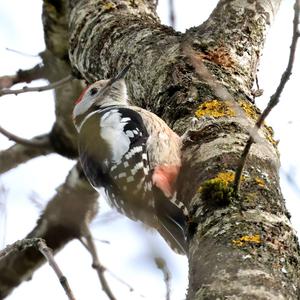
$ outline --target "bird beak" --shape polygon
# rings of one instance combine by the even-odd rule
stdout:
[[[129,69],[132,64],[132,62],[131,62],[125,66],[115,77],[110,80],[112,81],[111,84],[118,80],[123,79]]]
[[[132,62],[131,62],[125,66],[117,75],[109,80],[104,88],[102,89],[100,94],[103,95],[107,92],[110,87],[117,81],[124,78],[127,72],[132,64]]]

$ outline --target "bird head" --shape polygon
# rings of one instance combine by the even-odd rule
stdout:
[[[95,111],[114,105],[127,105],[127,91],[125,82],[124,77],[130,67],[129,63],[119,74],[112,78],[107,80],[101,80],[97,81],[89,86],[85,88],[75,103],[75,106],[73,110],[73,120],[76,128],[79,129],[79,128],[86,116]]]

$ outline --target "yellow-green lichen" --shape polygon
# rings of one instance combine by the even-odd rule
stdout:
[[[235,240],[232,240],[232,243],[236,246],[241,247],[246,245],[247,244],[261,244],[261,236],[258,234],[254,235],[245,235]]]
[[[255,106],[250,102],[245,100],[238,100],[238,102],[241,108],[246,115],[250,118],[256,121],[257,120],[259,115],[257,110]]]
[[[255,181],[257,185],[261,187],[265,187],[265,181],[262,179],[258,177],[255,177]]]
[[[114,3],[110,2],[107,3],[102,6],[103,11],[108,11],[112,10],[116,8],[116,5]]]
[[[266,137],[269,142],[274,146],[276,147],[278,145],[278,141],[274,140],[274,133],[273,128],[265,124],[264,123],[264,127],[266,130]]]
[[[257,192],[251,192],[247,193],[244,197],[244,203],[255,203],[255,202],[257,198]]]
[[[231,184],[234,179],[234,172],[221,172],[214,178],[210,179],[203,182],[198,191],[201,195],[202,200],[207,204],[213,206],[224,206],[229,205],[231,201],[234,196],[234,190]]]
[[[231,117],[236,115],[234,110],[230,102],[230,101],[210,100],[208,101],[203,102],[205,103],[200,104],[198,108],[195,113],[195,116],[198,118],[206,116],[215,117],[213,118],[218,118],[226,116],[230,116]]]
[[[216,178],[220,179],[221,180],[227,184],[233,182],[235,175],[235,173],[231,171],[226,171],[228,172],[219,172]]]

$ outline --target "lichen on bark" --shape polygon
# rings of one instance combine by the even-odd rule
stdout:
[[[179,133],[184,132],[193,116],[198,118],[197,127],[190,131],[187,139],[183,142],[182,155],[183,163],[178,182],[178,197],[189,209],[190,215],[188,235],[189,245],[189,282],[188,299],[222,299],[231,297],[235,299],[297,299],[299,292],[299,249],[296,236],[292,229],[280,189],[278,176],[279,160],[276,146],[267,127],[259,131],[259,138],[250,153],[242,180],[240,198],[232,193],[230,182],[240,160],[240,155],[249,136],[249,130],[254,124],[259,113],[252,101],[251,89],[267,32],[281,0],[221,0],[208,20],[202,25],[189,29],[185,34],[176,32],[172,28],[161,25],[155,11],[154,1],[130,1],[74,0],[56,1],[44,0],[44,20],[47,46],[52,55],[59,59],[54,78],[62,67],[63,72],[72,72],[88,82],[110,77],[130,62],[132,63],[126,79],[131,101],[156,113]],[[56,109],[56,124],[52,133],[57,136],[56,152],[68,157],[75,156],[76,135],[70,124],[71,96],[67,97],[67,104],[61,102],[65,95],[57,90]],[[80,232],[80,227],[70,233],[68,225],[61,230],[66,236],[54,244],[57,250]],[[41,235],[49,218],[49,210],[59,201],[52,201],[33,232]],[[71,181],[71,173],[55,198],[71,191],[73,196],[79,187]],[[83,189],[82,195],[88,194],[92,213],[96,196],[90,191]],[[82,83],[78,82],[67,88],[78,94]],[[84,206],[80,212],[78,202],[78,215],[91,217]],[[19,278],[7,289],[6,294],[23,279]],[[41,262],[37,261],[35,266],[30,268],[26,274],[32,272]],[[65,217],[60,214],[54,218],[57,223]],[[69,37],[69,45],[64,44],[66,33]],[[220,97],[220,86],[223,93],[224,97]],[[226,201],[218,202],[225,195]],[[199,61],[200,69],[194,64]],[[68,48],[70,62],[66,54]]]

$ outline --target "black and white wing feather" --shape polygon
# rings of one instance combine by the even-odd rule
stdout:
[[[92,185],[99,190],[104,189],[110,204],[122,213],[135,220],[147,220],[152,226],[154,214],[154,202],[152,188],[151,171],[149,167],[146,145],[148,134],[140,115],[131,109],[119,107],[120,108],[109,108],[91,114],[83,124],[80,131],[79,142],[80,159],[84,170]]]

